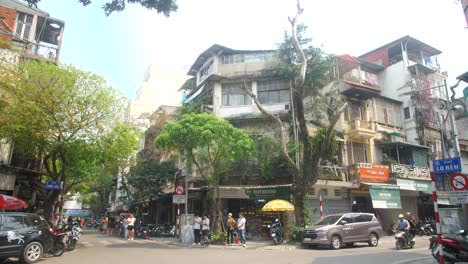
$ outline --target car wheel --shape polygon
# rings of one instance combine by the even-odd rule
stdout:
[[[337,235],[333,235],[335,236],[332,236],[331,241],[331,247],[336,250],[341,248],[342,244],[341,238]]]
[[[34,241],[26,245],[21,256],[20,257],[20,262],[27,263],[35,263],[41,259],[43,252],[43,248],[41,244],[38,242]]]
[[[376,247],[377,246],[379,242],[379,238],[378,237],[375,233],[371,233],[369,236],[368,245],[372,247]]]

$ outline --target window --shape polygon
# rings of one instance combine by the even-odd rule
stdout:
[[[245,58],[244,54],[236,54],[234,55],[224,55],[222,58],[222,64],[230,64],[243,63],[245,62]]]
[[[6,231],[13,230],[21,229],[26,227],[23,220],[23,216],[5,215],[3,217],[3,222],[1,228],[2,231]]]
[[[290,101],[289,94],[289,85],[287,81],[281,80],[269,80],[265,81],[257,81],[257,95],[259,100],[261,104],[270,104],[287,103]]]
[[[368,162],[367,157],[367,145],[362,143],[350,142],[348,142],[347,145],[348,162],[350,165],[353,164],[362,163],[360,162],[366,163]]]
[[[409,119],[411,118],[410,114],[410,110],[409,107],[405,107],[404,110],[404,115],[405,119]]]
[[[201,82],[205,79],[212,73],[213,73],[213,60],[212,60],[206,64],[200,71],[200,82]]]
[[[342,221],[346,221],[346,223],[353,223],[354,221],[354,217],[351,215],[346,215],[340,220]]]
[[[359,215],[355,217],[355,221],[358,222],[368,222],[372,221],[373,217],[372,215]]]
[[[24,218],[25,224],[26,226],[31,227],[38,226],[42,226],[44,223],[42,219],[38,216],[32,216],[30,217],[26,217]]]
[[[15,34],[21,39],[28,39],[32,24],[33,18],[33,16],[31,15],[20,12],[17,13],[16,27]]]
[[[376,99],[377,113],[377,122],[384,124],[386,124],[392,126],[401,127],[400,107],[399,104],[395,103],[379,98]]]
[[[308,195],[315,196],[315,188],[309,188],[307,192]]]
[[[341,190],[340,189],[336,189],[335,191],[334,189],[334,193],[335,197],[340,197],[341,195]]]
[[[250,105],[251,103],[251,99],[249,95],[243,90],[241,88],[241,84],[239,83],[232,83],[228,84],[223,84],[222,87],[222,105],[225,106],[231,106]]]

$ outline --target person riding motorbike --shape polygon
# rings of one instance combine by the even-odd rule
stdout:
[[[405,219],[409,222],[410,226],[409,232],[411,236],[411,238],[414,238],[416,235],[416,222],[414,218],[412,216],[410,212],[406,212]]]
[[[410,228],[411,230],[411,226],[408,220],[406,219],[405,218],[403,214],[399,214],[398,218],[399,218],[398,222],[397,223],[397,230],[406,232],[405,233],[405,237],[409,242],[411,239],[409,232]]]

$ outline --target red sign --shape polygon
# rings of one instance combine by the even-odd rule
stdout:
[[[180,195],[185,194],[185,189],[183,184],[179,183],[180,184],[176,184],[175,187],[175,194]]]
[[[361,163],[359,167],[360,181],[363,182],[368,182],[385,183],[390,181],[390,179],[389,166],[385,165],[375,164],[365,163]]]
[[[451,185],[455,191],[459,191],[466,190],[468,189],[468,178],[464,175],[460,173],[454,173],[451,177]]]

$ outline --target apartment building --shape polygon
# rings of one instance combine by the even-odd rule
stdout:
[[[0,3],[0,73],[8,73],[13,66],[22,61],[27,61],[41,58],[56,63],[59,61],[60,52],[65,23],[61,20],[50,17],[48,13],[37,8],[29,7],[26,3],[16,0],[2,0]],[[18,154],[15,150],[14,143],[5,138],[0,140],[0,192],[23,198],[33,208],[43,199],[44,193],[43,183],[41,182],[42,170],[42,157],[38,156],[34,157]]]

